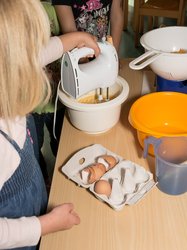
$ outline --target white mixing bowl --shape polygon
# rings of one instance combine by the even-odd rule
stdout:
[[[67,110],[70,121],[74,127],[87,133],[94,134],[106,132],[110,129],[118,122],[120,115],[121,108],[121,104],[127,99],[129,92],[129,87],[127,82],[122,78],[118,76],[115,84],[110,87],[110,96],[115,96],[115,98],[110,100],[106,102],[93,104],[81,103],[66,94],[61,90],[59,92],[59,98],[63,104],[67,107]],[[95,92],[93,91],[89,93],[84,97],[93,96]]]
[[[130,68],[137,70],[141,69],[145,67],[150,64],[151,69],[158,75],[168,80],[182,81],[187,79],[187,27],[177,26],[171,26],[169,27],[159,28],[148,32],[143,35],[140,40],[141,45],[144,47],[146,52],[142,55],[134,60],[129,64]],[[184,53],[179,53],[182,49]]]

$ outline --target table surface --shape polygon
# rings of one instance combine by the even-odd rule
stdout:
[[[100,201],[86,189],[78,186],[72,181],[67,179],[61,172],[61,166],[65,164],[72,155],[84,147],[97,143],[102,145],[117,154],[142,166],[154,174],[154,158],[150,155],[146,160],[142,156],[142,150],[137,140],[136,133],[127,120],[129,109],[134,100],[140,96],[142,84],[143,75],[142,71],[134,71],[130,69],[128,65],[130,60],[124,59],[121,63],[120,75],[126,79],[129,84],[130,90],[128,100],[123,104],[120,119],[117,125],[107,132],[100,135],[89,135],[74,128],[69,122],[67,118],[65,118],[62,130],[59,148],[55,166],[50,195],[49,200],[48,209],[61,203],[68,202],[72,202],[81,219],[80,225],[76,226],[69,230],[55,233],[42,237],[40,246],[40,250],[138,250],[183,250],[187,249],[187,193],[179,196],[171,196],[161,192],[155,187],[141,200],[136,205],[126,206],[120,211],[116,211],[104,203]]]

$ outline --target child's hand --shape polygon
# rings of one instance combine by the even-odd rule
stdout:
[[[74,207],[72,203],[65,203],[54,208],[52,211],[45,215],[39,217],[39,218],[41,225],[41,234],[42,236],[47,234],[59,231],[66,230],[71,228],[75,225],[77,225],[80,223],[80,219],[78,215],[74,210]]]
[[[92,48],[96,57],[100,54],[100,49],[97,43],[97,38],[94,36],[86,32],[69,32],[71,33],[64,34],[59,37],[61,40],[63,45],[64,53],[71,50],[75,48],[80,48],[86,46],[84,47]]]
[[[77,45],[78,48],[85,47],[83,46],[90,48],[92,48],[93,49],[95,53],[95,57],[97,57],[100,53],[100,48],[98,46],[97,42],[97,38],[94,36],[86,32],[77,32],[80,37],[80,39]]]

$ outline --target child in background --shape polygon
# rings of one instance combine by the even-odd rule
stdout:
[[[52,97],[49,103],[44,107],[39,106],[34,110],[33,114],[34,122],[35,122],[38,141],[39,155],[39,161],[42,172],[47,187],[48,193],[51,185],[51,178],[48,172],[47,164],[43,155],[42,148],[44,145],[44,127],[45,125],[49,134],[50,144],[51,150],[54,156],[56,156],[63,122],[65,110],[65,107],[58,101],[58,107],[56,112],[56,116],[55,133],[56,138],[54,137],[53,128],[54,113],[55,107],[55,102],[57,87],[61,77],[61,58],[47,65],[46,65],[45,69],[51,84],[52,92]],[[48,16],[50,24],[50,29],[51,37],[60,35],[60,28],[55,10],[51,3],[46,1],[41,1],[42,4]]]
[[[58,85],[61,78],[61,58],[53,62],[52,62],[45,66],[45,70],[48,76],[51,85],[52,91],[51,99],[49,103],[45,107],[41,106],[37,107],[34,111],[32,115],[34,119],[34,122],[36,126],[36,130],[38,142],[38,146],[39,152],[38,158],[39,162],[48,192],[49,193],[51,185],[51,177],[48,172],[47,164],[42,151],[42,147],[44,146],[44,126],[46,127],[49,135],[50,148],[55,158],[58,150],[59,139],[60,141],[61,130],[64,118],[65,111],[65,107],[62,103],[58,102],[56,113],[55,136],[54,135],[53,130],[55,103]],[[40,0],[46,12],[49,19],[51,37],[60,35],[60,28],[55,9],[54,8],[49,1],[44,1]]]
[[[80,219],[74,210],[73,204],[69,203],[58,205],[46,214],[47,198],[46,190],[40,168],[34,154],[33,146],[33,139],[27,125],[29,114],[40,104],[46,104],[49,99],[51,91],[49,82],[43,69],[43,66],[62,56],[62,53],[74,48],[84,46],[91,47],[95,52],[97,57],[99,49],[95,41],[94,37],[86,33],[77,32],[59,37],[54,37],[49,41],[50,34],[48,18],[39,0],[0,0],[0,27],[1,31],[0,42],[0,108],[0,173],[0,249],[10,249],[14,248],[22,250],[35,250],[41,236],[50,233],[62,230],[70,229],[72,226],[80,223]]]
[[[95,36],[100,40],[104,37],[106,37],[109,31],[109,23],[110,25],[110,34],[112,37],[114,46],[119,54],[120,40],[121,42],[121,36],[123,28],[123,17],[122,4],[122,0],[89,0],[85,1],[81,0],[52,0],[52,4],[55,6],[56,12],[60,23],[62,34],[74,31],[85,31],[90,33]]]

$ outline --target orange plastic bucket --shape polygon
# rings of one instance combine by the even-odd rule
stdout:
[[[144,139],[149,136],[153,136],[157,138],[165,136],[169,137],[174,136],[187,136],[187,95],[183,93],[173,92],[156,92],[154,93],[146,94],[135,101],[131,107],[129,114],[129,121],[132,126],[137,130],[137,134],[138,140],[141,146],[144,147]],[[154,154],[153,150],[150,146],[149,153]]]

